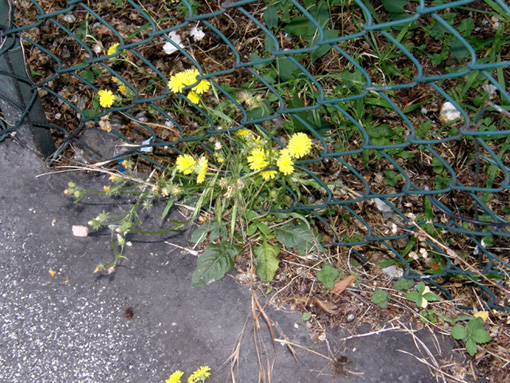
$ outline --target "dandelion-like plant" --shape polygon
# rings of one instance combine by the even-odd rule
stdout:
[[[106,108],[110,108],[114,103],[116,99],[116,98],[112,91],[110,90],[99,90],[98,94],[99,96],[99,102],[102,107]]]

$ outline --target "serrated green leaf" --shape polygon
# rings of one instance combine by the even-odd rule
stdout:
[[[198,258],[197,265],[192,277],[192,286],[194,287],[211,283],[224,277],[225,273],[229,271],[234,266],[233,258],[239,254],[242,249],[238,246],[232,246],[228,243],[223,243],[219,244],[212,244],[208,246],[202,255]]]
[[[393,288],[399,291],[402,291],[410,289],[415,286],[415,281],[410,279],[402,278],[401,278],[393,284]]]
[[[335,282],[335,280],[339,277],[340,273],[339,270],[333,267],[328,263],[326,263],[323,267],[316,275],[317,279],[322,283],[327,290],[329,290],[333,289]]]
[[[280,247],[269,244],[265,241],[261,246],[254,248],[253,251],[256,257],[257,271],[259,276],[262,281],[269,281],[273,280],[275,274],[278,269],[279,262],[277,257],[280,251]]]
[[[379,307],[383,309],[387,309],[388,308],[388,304],[387,299],[388,297],[388,293],[377,287],[372,297],[371,302],[378,305]]]
[[[451,330],[451,334],[454,339],[458,340],[465,339],[467,336],[467,330],[464,326],[457,324]]]
[[[295,225],[291,222],[276,229],[275,230],[275,234],[279,242],[288,248],[291,248],[297,251],[301,256],[305,256],[315,248],[316,250],[320,250],[318,243],[318,239],[312,229],[308,229],[305,225]]]
[[[486,343],[491,341],[493,339],[492,338],[488,332],[484,329],[477,329],[477,330],[471,333],[471,338],[477,343]]]
[[[471,338],[469,338],[466,342],[466,351],[472,356],[474,356],[476,353],[477,349],[476,342]]]

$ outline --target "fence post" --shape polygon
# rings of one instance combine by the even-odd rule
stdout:
[[[31,77],[25,65],[24,54],[20,36],[16,34],[5,35],[4,32],[12,28],[12,5],[10,0],[0,0],[0,109],[4,122],[9,128],[0,131],[0,141],[6,133],[16,134],[17,138],[31,149],[39,152],[45,157],[49,157],[56,149],[49,129],[37,125],[47,123],[42,105],[38,97],[37,89],[32,84]]]

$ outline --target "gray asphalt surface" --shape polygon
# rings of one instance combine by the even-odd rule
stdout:
[[[298,314],[268,307],[266,311],[275,329],[275,336],[329,357],[345,356],[344,371],[323,357],[295,346],[297,361],[284,345],[277,344],[271,380],[260,379],[258,355],[273,362],[273,349],[268,329],[262,321],[261,331],[265,350],[255,348],[250,289],[238,285],[231,275],[206,287],[191,288],[191,277],[197,257],[165,243],[171,242],[184,247],[188,246],[189,231],[175,232],[165,237],[132,237],[133,246],[126,249],[128,259],[113,275],[103,276],[92,273],[97,264],[112,259],[109,232],[93,232],[86,238],[73,237],[71,225],[83,225],[103,210],[114,212],[130,201],[119,198],[86,198],[76,205],[62,193],[70,179],[91,189],[100,189],[108,182],[104,177],[80,173],[37,176],[48,171],[38,156],[12,141],[0,143],[0,382],[18,383],[33,382],[163,382],[178,368],[188,374],[202,365],[210,366],[213,374],[208,382],[343,382],[357,383],[368,382],[437,382],[426,366],[399,349],[421,357],[411,336],[406,332],[388,331],[373,336],[345,338],[354,335],[344,328],[330,329],[327,334],[329,344],[311,339]],[[459,357],[452,349],[452,341],[439,337],[442,347],[438,360]],[[230,371],[229,357],[239,343],[239,360],[233,376]],[[430,333],[420,332],[418,336],[438,355]],[[157,228],[159,220],[148,215],[141,219],[148,225]],[[130,320],[124,313],[131,307],[134,314]],[[52,278],[50,270],[57,272]]]

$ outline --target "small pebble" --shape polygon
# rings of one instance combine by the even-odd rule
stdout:
[[[72,228],[73,235],[76,237],[87,237],[88,235],[88,228],[87,226],[73,225]]]

